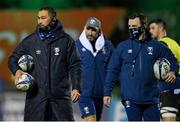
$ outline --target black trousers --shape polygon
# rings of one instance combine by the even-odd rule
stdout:
[[[49,100],[48,99],[45,112],[44,121],[57,121],[57,118],[53,112],[52,107]]]
[[[25,112],[24,121],[74,121],[72,106],[70,105],[72,105],[70,100],[59,99],[53,100],[45,99],[47,100],[45,100],[38,104],[33,103],[29,102],[26,103]]]

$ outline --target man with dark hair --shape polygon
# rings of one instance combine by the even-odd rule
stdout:
[[[39,10],[38,15],[38,24],[35,32],[30,35],[23,40],[16,48],[12,54],[9,58],[8,65],[11,71],[15,76],[15,84],[17,84],[19,78],[25,73],[19,68],[18,64],[18,60],[22,55],[27,54],[33,57],[34,64],[34,68],[31,72],[27,72],[34,77],[35,81],[34,85],[31,89],[27,91],[25,107],[24,118],[25,121],[30,121],[34,120],[39,121],[51,121],[51,120],[55,121],[59,120],[60,121],[74,121],[73,115],[71,99],[74,103],[79,99],[81,88],[81,72],[80,57],[75,45],[75,41],[67,34],[63,30],[63,28],[60,22],[56,17],[56,13],[54,9],[50,7],[44,7]],[[68,80],[70,74],[72,85],[72,92],[71,89],[70,84]]]
[[[161,110],[160,110],[163,122],[164,121],[176,121],[176,116],[178,112],[178,108],[180,111],[180,68],[178,73],[176,81],[173,83],[172,84],[166,83],[162,81],[159,82],[159,87],[161,92],[160,93],[160,97],[161,107],[160,105]],[[176,41],[168,37],[167,36],[167,31],[166,22],[163,20],[159,18],[158,18],[151,21],[150,20],[149,27],[149,32],[150,32],[152,37],[165,44],[172,52],[178,61],[179,65],[180,63],[180,48]]]
[[[129,39],[122,42],[117,46],[111,57],[107,70],[107,75],[105,84],[104,95],[104,105],[109,106],[111,102],[111,94],[114,83],[119,78],[121,86],[121,90],[122,102],[125,108],[127,115],[129,121],[160,121],[160,112],[158,107],[159,101],[159,96],[158,83],[155,77],[153,70],[153,66],[157,59],[164,58],[168,59],[171,64],[171,71],[166,74],[166,78],[164,82],[170,83],[175,81],[176,77],[174,72],[177,72],[179,68],[176,60],[169,49],[158,41],[153,40],[147,30],[147,19],[145,15],[140,13],[141,14],[135,14],[129,17],[128,23],[129,29]]]
[[[81,96],[79,101],[79,105],[82,115],[84,121],[98,121],[102,118],[101,117],[103,106],[103,93],[107,64],[108,66],[109,59],[111,55],[113,50],[113,46],[110,41],[105,38],[102,31],[101,22],[100,20],[94,17],[91,17],[87,19],[87,20],[82,33],[81,34],[79,38],[76,42],[76,44],[80,53],[81,61],[82,59],[83,79],[83,87]]]

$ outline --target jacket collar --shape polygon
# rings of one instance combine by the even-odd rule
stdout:
[[[54,28],[48,31],[47,30],[45,31],[41,30],[37,25],[36,31],[38,34],[40,38],[40,40],[45,41],[50,38],[54,38],[57,31],[61,30],[62,29],[62,25],[60,21],[57,20]]]
[[[40,36],[44,33],[40,31],[37,25],[36,29],[36,33],[38,37],[41,41],[45,41],[48,45],[49,44],[53,42],[58,39],[60,39],[58,38],[64,35],[64,32],[61,22],[57,20],[57,22],[56,27],[52,30],[51,31],[51,35],[50,33],[49,37],[42,38],[42,36]]]
[[[96,52],[94,52],[91,44],[87,38],[85,34],[85,30],[84,29],[79,38],[79,39],[82,45],[88,50],[95,56],[96,56],[99,51],[103,48],[105,44],[105,40],[102,31],[101,34],[97,39],[95,44]]]

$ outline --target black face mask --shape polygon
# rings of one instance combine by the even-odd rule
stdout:
[[[137,27],[139,28],[133,28],[129,29],[129,38],[132,39],[139,39],[140,36],[143,32],[141,27]]]

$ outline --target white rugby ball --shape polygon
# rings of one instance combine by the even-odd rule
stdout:
[[[32,87],[34,83],[34,79],[30,74],[26,73],[22,75],[20,79],[19,77],[18,84],[17,82],[16,87],[18,90],[25,91],[26,91]]]
[[[170,70],[170,63],[167,59],[163,58],[162,59],[158,59],[155,63],[153,67],[155,77],[159,80],[164,80],[166,75]]]
[[[26,72],[32,70],[34,64],[33,61],[33,57],[29,55],[23,55],[19,58],[18,63],[19,67],[24,71]]]

